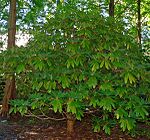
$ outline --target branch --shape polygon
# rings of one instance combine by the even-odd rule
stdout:
[[[41,115],[36,115],[29,111],[29,114],[25,115],[27,117],[34,117],[41,120],[50,120],[59,121],[66,120],[66,118],[65,117],[61,118],[56,118],[50,117],[46,115],[43,114],[44,117],[41,117]]]

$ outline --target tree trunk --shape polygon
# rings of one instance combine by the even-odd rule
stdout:
[[[73,138],[75,134],[74,130],[75,118],[72,114],[67,114],[67,139]]]
[[[110,0],[109,5],[109,16],[114,17],[114,0]]]
[[[2,108],[1,115],[3,116],[7,116],[9,111],[9,102],[10,100],[15,98],[16,97],[16,93],[15,78],[14,74],[12,74],[11,73],[10,78],[9,77],[6,81],[4,92],[4,95],[2,104]],[[7,49],[10,49],[15,46],[15,42],[16,28],[16,0],[10,0],[9,18],[8,23],[8,40]]]
[[[138,31],[138,41],[140,47],[141,45],[141,41],[142,37],[141,32],[141,0],[138,0],[137,3],[138,19],[137,27]]]
[[[9,111],[9,101],[10,99],[14,99],[16,96],[16,91],[15,82],[15,78],[13,75],[12,79],[7,79],[4,91],[4,95],[2,105],[2,113],[1,111],[2,116],[7,116]]]

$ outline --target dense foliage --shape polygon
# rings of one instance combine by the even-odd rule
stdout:
[[[50,108],[54,111],[63,114],[69,113],[75,116],[80,121],[84,114],[88,110],[97,110],[98,112],[93,119],[93,127],[95,132],[99,131],[102,129],[108,134],[110,134],[110,128],[118,124],[119,124],[123,131],[135,128],[137,120],[144,121],[148,115],[148,107],[150,91],[150,80],[149,64],[143,55],[139,46],[136,42],[136,38],[126,27],[125,23],[99,14],[99,6],[90,3],[78,4],[73,2],[63,5],[59,5],[54,13],[47,16],[47,22],[42,25],[44,26],[37,26],[33,35],[33,40],[30,41],[27,47],[15,48],[5,51],[1,55],[0,60],[2,68],[2,72],[7,76],[11,73],[15,73],[17,85],[18,99],[12,101],[11,103],[12,107],[10,112],[19,112],[23,115],[30,114],[32,111],[36,115],[43,112],[43,115],[48,116]]]

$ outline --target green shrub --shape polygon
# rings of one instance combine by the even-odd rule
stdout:
[[[102,129],[108,134],[110,134],[110,127],[111,127],[119,123],[123,131],[128,130],[132,130],[136,125],[136,120],[144,120],[148,114],[147,109],[147,100],[141,97],[149,94],[149,83],[148,79],[150,75],[146,68],[143,55],[135,41],[134,37],[128,33],[123,24],[110,18],[99,15],[99,8],[92,4],[87,10],[81,7],[79,8],[73,4],[66,4],[66,5],[58,7],[53,16],[49,15],[47,18],[47,22],[41,27],[36,27],[34,34],[34,39],[30,42],[28,47],[24,48],[16,48],[2,53],[3,57],[3,71],[6,76],[8,72],[15,72],[16,76],[18,95],[19,98],[11,102],[12,106],[10,112],[15,112],[19,111],[22,115],[26,114],[30,111],[37,110],[41,110],[47,115],[51,107],[54,112],[64,112],[73,114],[79,121],[84,116],[84,112],[88,109],[99,109],[99,114],[93,119],[94,129],[95,132],[100,131]]]

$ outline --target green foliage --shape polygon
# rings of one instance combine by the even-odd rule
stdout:
[[[101,119],[98,117],[94,117],[92,121],[93,121],[93,126],[94,132],[100,132],[102,128],[103,131],[104,130],[105,133],[109,135],[110,135],[111,131],[111,127],[114,127],[114,123],[115,125],[114,121],[108,119],[108,117],[104,112],[105,116],[104,114],[103,119]]]
[[[111,131],[111,127],[115,124],[119,124],[123,131],[127,130],[130,131],[135,128],[137,120],[144,120],[148,115],[147,107],[149,102],[142,97],[141,94],[145,96],[149,95],[149,71],[146,69],[148,64],[145,60],[141,51],[139,50],[138,45],[135,40],[125,27],[124,23],[108,17],[104,17],[99,14],[99,7],[89,2],[86,3],[87,9],[81,4],[79,8],[76,2],[72,1],[67,4],[59,5],[53,15],[54,16],[47,15],[47,22],[41,26],[37,26],[33,34],[34,38],[33,39],[26,48],[14,48],[1,53],[2,71],[6,77],[11,73],[15,73],[17,83],[18,99],[11,102],[12,108],[9,112],[19,112],[23,115],[28,113],[28,111],[40,110],[47,111],[52,108],[55,113],[57,112],[62,113],[64,112],[73,114],[79,121],[84,115],[86,108],[95,108],[99,110],[101,115],[95,118],[93,127],[95,132],[103,130],[109,135]]]

